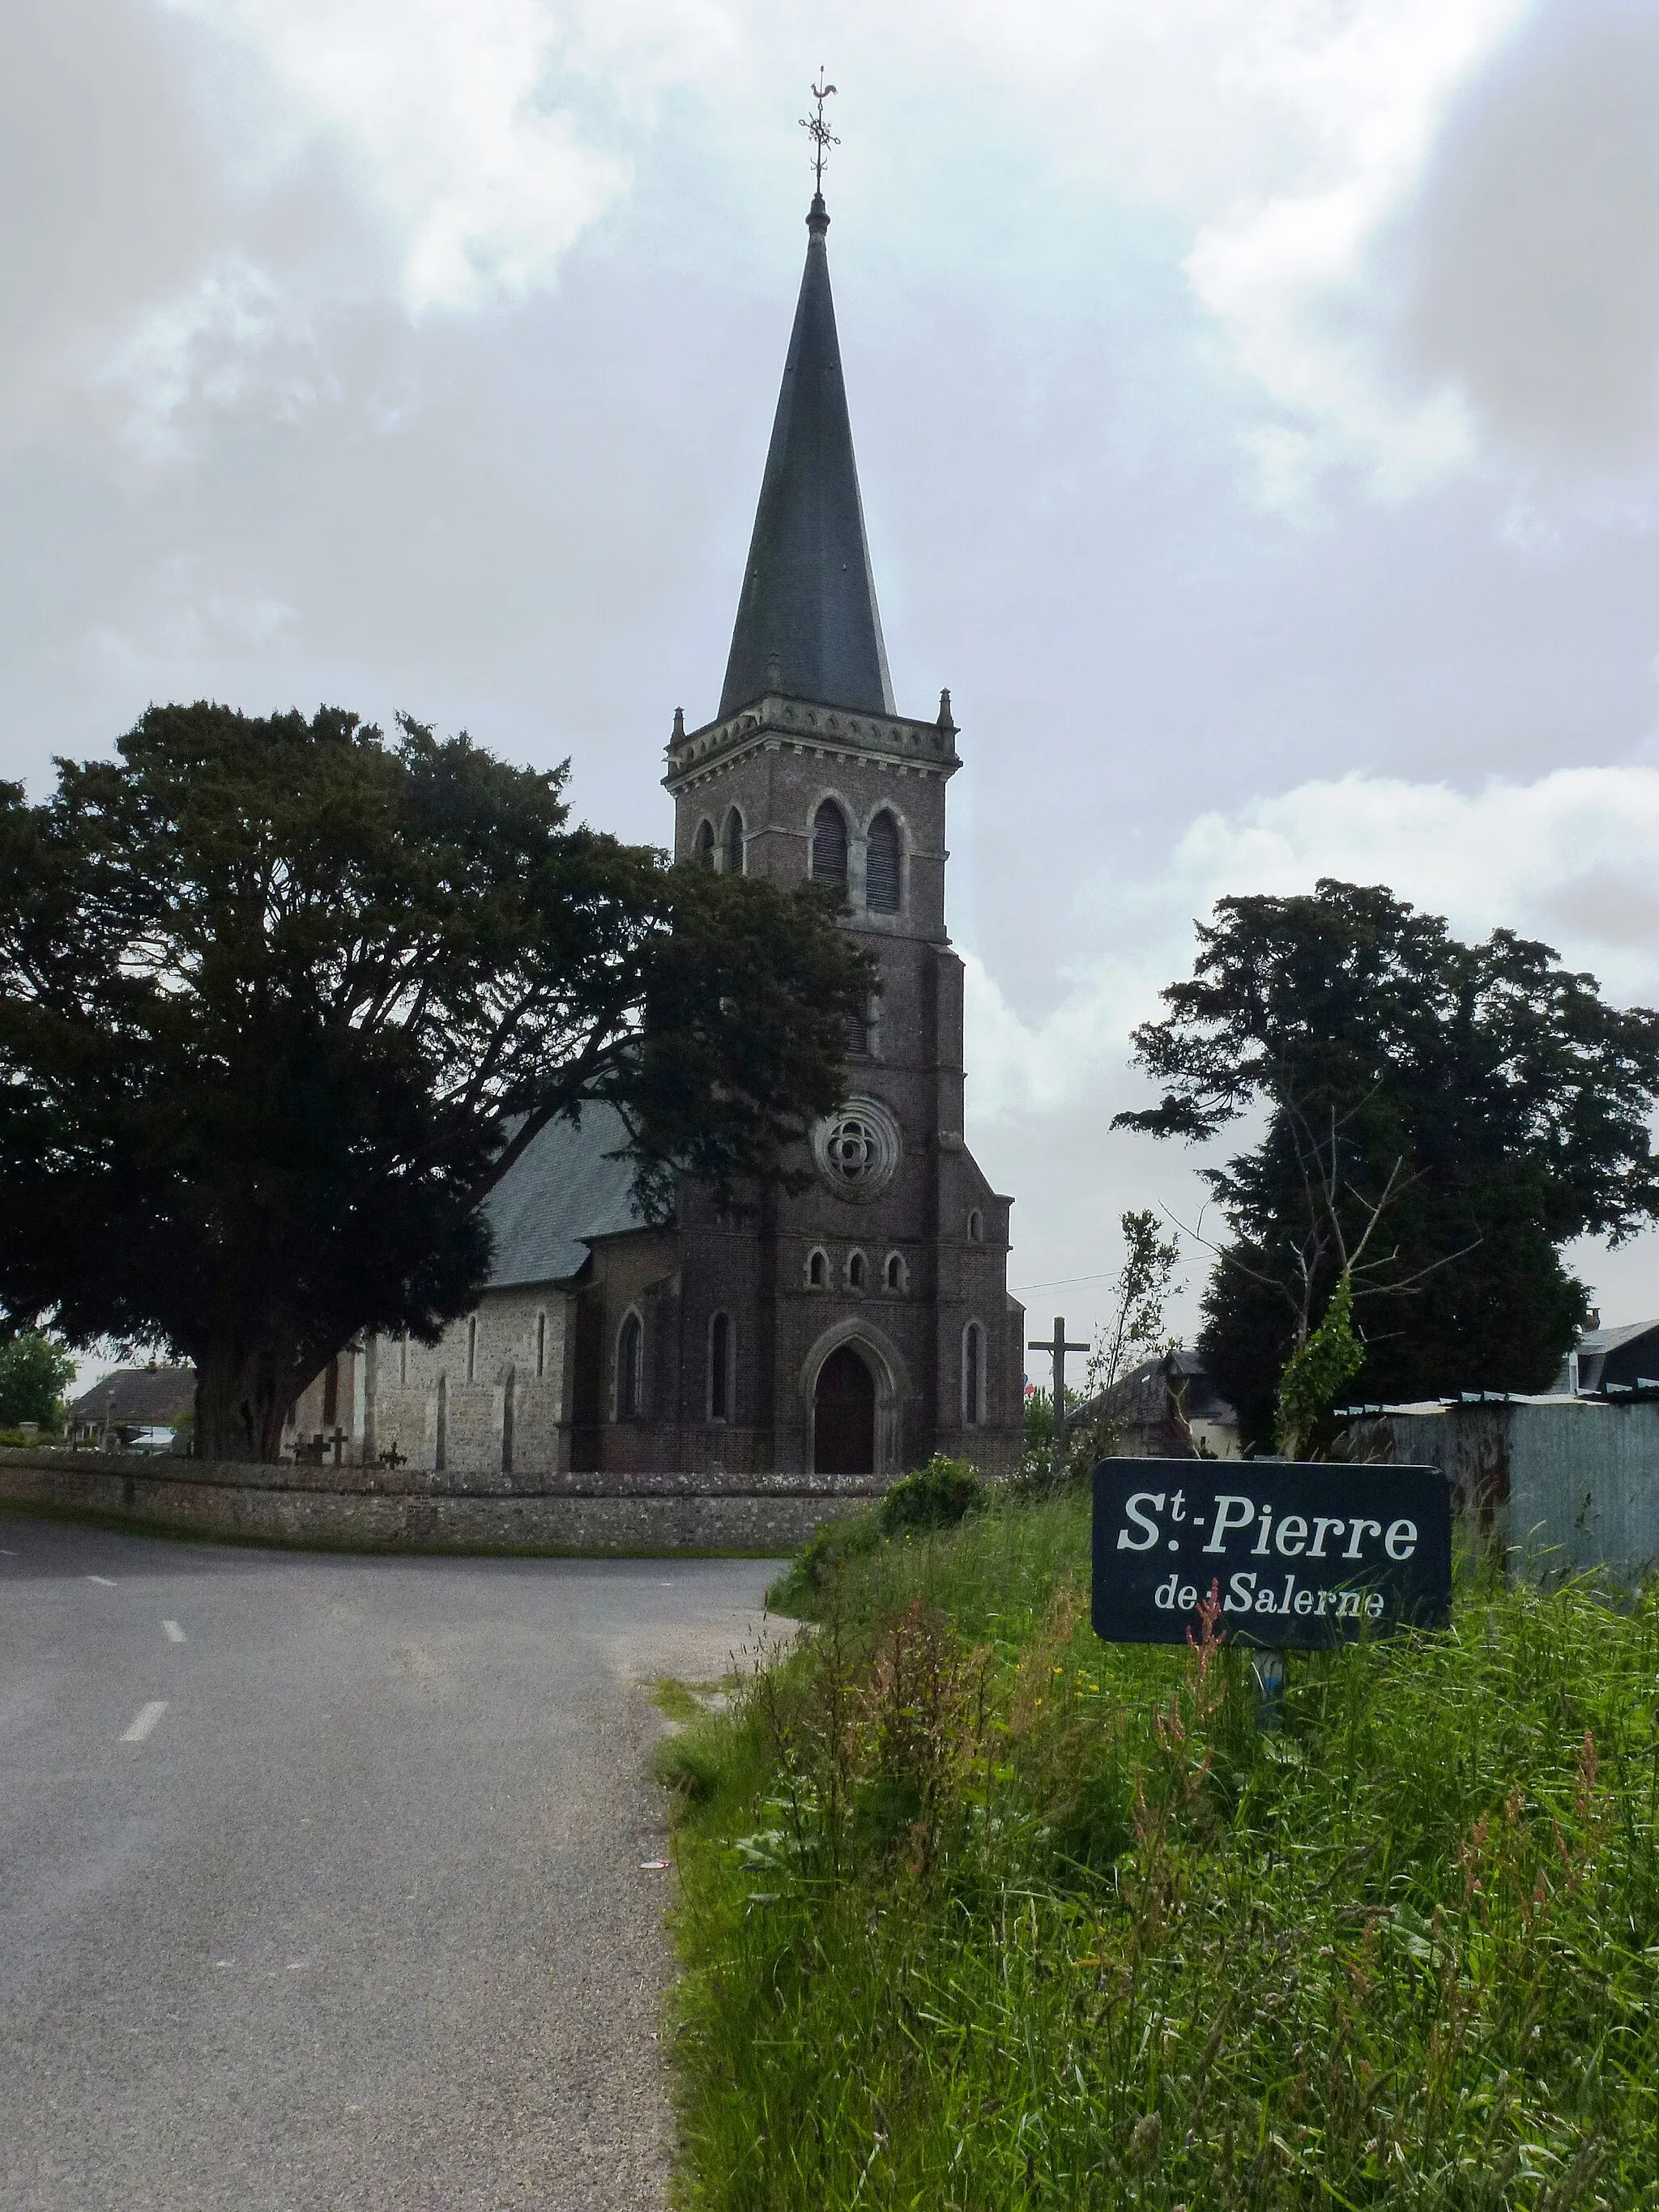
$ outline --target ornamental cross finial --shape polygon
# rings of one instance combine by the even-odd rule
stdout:
[[[830,148],[840,144],[840,140],[830,130],[824,120],[824,101],[837,90],[834,85],[823,82],[825,72],[821,64],[818,82],[810,86],[811,94],[817,104],[815,117],[799,118],[800,126],[807,131],[813,144],[813,163],[816,191],[821,195],[823,173]]]

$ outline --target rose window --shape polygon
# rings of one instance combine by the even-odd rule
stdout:
[[[891,1114],[876,1101],[860,1098],[849,1101],[837,1115],[820,1123],[814,1133],[812,1150],[822,1179],[842,1198],[860,1202],[877,1196],[890,1185],[899,1163],[901,1146],[897,1126]]]

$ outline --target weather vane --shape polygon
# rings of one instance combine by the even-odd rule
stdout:
[[[817,105],[817,112],[812,118],[799,118],[800,126],[807,131],[813,143],[813,162],[816,190],[821,197],[823,172],[830,148],[842,143],[830,130],[824,120],[824,101],[837,90],[835,85],[822,82],[826,73],[821,64],[818,82],[809,88]]]

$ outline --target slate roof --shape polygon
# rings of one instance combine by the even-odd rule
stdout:
[[[173,1426],[192,1413],[197,1376],[193,1365],[117,1370],[70,1401],[67,1410],[70,1419],[78,1422],[137,1426]]]
[[[1604,1381],[1633,1382],[1645,1378],[1634,1370],[1640,1366],[1659,1376],[1659,1321],[1648,1321],[1585,1331],[1575,1348],[1577,1359],[1578,1389],[1584,1392],[1601,1389]],[[1564,1363],[1552,1387],[1551,1395],[1568,1395],[1572,1390],[1571,1358]],[[1626,1348],[1638,1346],[1644,1339],[1653,1339],[1639,1358],[1632,1352],[1635,1365],[1617,1357]]]
[[[868,554],[829,273],[825,238],[830,221],[820,193],[807,216],[810,245],[784,371],[719,712],[723,719],[770,691],[835,706],[890,715],[895,710]]]
[[[583,1111],[580,1127],[561,1121],[548,1125],[491,1192],[484,1206],[495,1244],[489,1285],[499,1288],[562,1281],[576,1275],[588,1257],[589,1239],[642,1226],[645,1221],[633,1198],[633,1163],[606,1157],[628,1140],[621,1117],[609,1106],[588,1105]]]

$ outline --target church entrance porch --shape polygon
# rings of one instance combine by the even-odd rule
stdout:
[[[813,1464],[816,1474],[868,1474],[875,1472],[877,1388],[871,1368],[850,1344],[843,1344],[830,1352],[820,1368],[814,1393]]]

